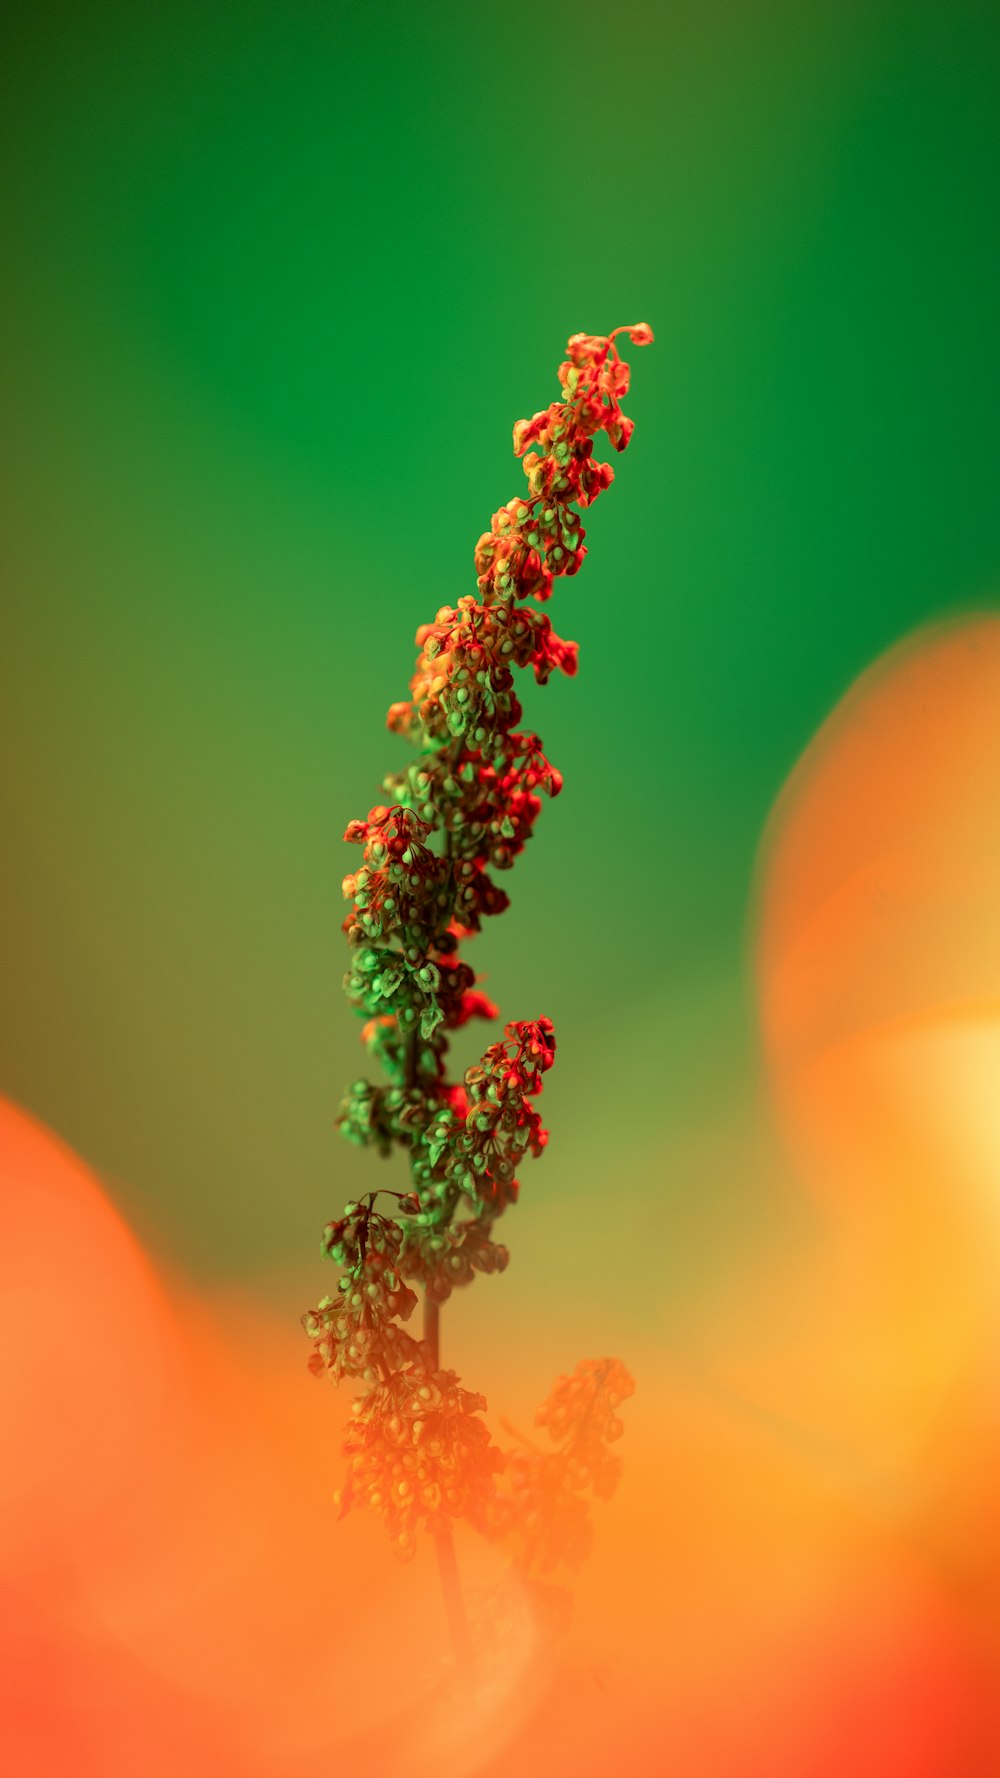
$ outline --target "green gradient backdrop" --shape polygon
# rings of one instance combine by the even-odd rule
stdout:
[[[343,1148],[330,1127],[343,1079],[358,1071],[357,1028],[340,999],[342,831],[403,752],[381,723],[410,676],[414,626],[473,585],[470,552],[492,509],[522,485],[509,448],[512,421],[549,401],[566,334],[648,318],[658,343],[633,357],[635,437],[614,488],[591,516],[586,570],[557,593],[553,621],[582,644],[581,675],[524,699],[568,785],[509,882],[515,906],[479,946],[505,1016],[553,1015],[562,1053],[546,1097],[555,1140],[527,1187],[514,1243],[548,1239],[571,1192],[588,1222],[626,1126],[647,1155],[752,1077],[752,1022],[744,972],[745,911],[756,842],[774,793],[812,732],[859,669],[916,622],[997,597],[998,17],[986,4],[435,4],[124,7],[25,8],[3,55],[6,457],[3,479],[3,962],[0,1088],[43,1118],[111,1179],[128,1212],[183,1262],[207,1272],[292,1267],[311,1299],[318,1227],[377,1162]],[[697,1211],[666,1160],[647,1184],[672,1228],[678,1282],[695,1252],[698,1219],[736,1235],[756,1214],[745,1180],[713,1177]]]

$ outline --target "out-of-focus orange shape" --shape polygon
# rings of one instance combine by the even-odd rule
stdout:
[[[469,1740],[482,1730],[439,1696],[445,1622],[431,1552],[401,1568],[379,1527],[359,1514],[340,1524],[331,1498],[343,1467],[339,1448],[348,1400],[307,1375],[302,1333],[235,1291],[198,1299],[176,1280],[161,1281],[90,1172],[48,1130],[0,1099],[0,1160],[5,1234],[0,1260],[0,1768],[16,1778],[112,1778],[135,1771],[145,1778],[278,1778],[312,1761],[349,1756],[373,1778],[389,1778],[402,1758],[413,1778],[468,1769]],[[512,1709],[502,1683],[486,1714]]]
[[[834,1356],[813,1363],[816,1397],[869,1455],[884,1491],[906,1503],[912,1531],[965,1595],[965,1624],[985,1697],[996,1697],[1000,1664],[1000,1537],[988,1476],[1000,1468],[1000,1313],[1000,616],[990,612],[926,627],[887,653],[854,683],[802,756],[777,801],[762,845],[757,902],[757,977],[768,1086],[787,1149],[825,1217],[828,1297],[842,1307],[843,1334]],[[1000,1770],[997,1711],[990,1715],[991,1753],[979,1770]]]
[[[5,1225],[0,1264],[0,1769],[21,1778],[274,1778],[338,1763],[372,1778],[596,1778],[610,1768],[683,1778],[984,1778],[1000,1768],[996,1696],[1000,1579],[991,1482],[1000,1457],[995,1423],[998,1115],[992,1068],[1000,1049],[1000,618],[926,631],[864,674],[807,751],[778,801],[762,853],[757,960],[768,1083],[799,1172],[822,1207],[818,1233],[747,1260],[747,1277],[712,1316],[731,1370],[771,1314],[744,1407],[687,1384],[653,1331],[644,1350],[622,1352],[639,1383],[628,1409],[622,1490],[596,1518],[596,1552],[581,1577],[573,1630],[554,1681],[528,1635],[489,1696],[463,1712],[436,1684],[445,1632],[431,1552],[402,1569],[362,1513],[338,1523],[332,1506],[346,1398],[311,1382],[298,1329],[236,1294],[209,1298],[155,1272],[87,1169],[38,1123],[0,1101],[0,1169]],[[555,1330],[542,1304],[521,1307],[515,1338],[470,1377],[502,1412],[507,1388],[545,1393]],[[465,1581],[477,1578],[472,1539],[459,1545]]]
[[[1000,1094],[985,1091],[1000,1022],[1000,618],[992,613],[927,627],[887,653],[852,686],[800,759],[776,802],[762,843],[757,900],[757,980],[768,1080],[784,1133],[804,1177],[844,1215],[857,1213],[897,1241],[938,1241],[938,1272],[951,1268],[955,1287],[967,1295],[985,1282],[981,1261],[994,1265],[1000,1221],[1000,1186],[991,1194],[983,1179],[1000,1152]]]
[[[0,1741],[4,1771],[26,1777],[276,1778],[332,1762],[375,1778],[454,1778],[480,1770],[496,1778],[596,1777],[616,1758],[634,1772],[674,1770],[688,1778],[841,1778],[847,1760],[854,1778],[941,1778],[941,1758],[965,1744],[960,1625],[913,1560],[822,1476],[804,1478],[783,1447],[675,1386],[658,1389],[652,1362],[618,1508],[605,1518],[562,1671],[540,1700],[531,1665],[469,1710],[442,1699],[434,1683],[434,1644],[441,1650],[441,1611],[431,1562],[400,1569],[363,1519],[336,1523],[328,1494],[338,1463],[316,1404],[334,1405],[304,1374],[298,1345],[265,1317],[230,1301],[222,1319],[162,1285],[84,1167],[35,1122],[0,1103],[0,1174],[5,1182],[19,1292],[4,1292],[2,1395],[20,1419],[5,1466],[8,1489],[0,1657]],[[59,1331],[41,1337],[28,1365],[30,1390],[19,1367],[45,1304],[83,1261],[96,1303],[76,1323],[75,1405],[64,1398]],[[88,1419],[80,1471],[64,1453],[63,1430]],[[47,1235],[53,1216],[71,1238],[64,1255],[51,1256]]]
[[[5,1460],[0,1468],[0,1571],[10,1576],[33,1571],[38,1559],[69,1561],[132,1508],[154,1474],[181,1395],[182,1352],[175,1317],[142,1250],[90,1174],[66,1148],[24,1114],[0,1100],[0,1176],[3,1206],[3,1239],[0,1243],[0,1384]]]
[[[774,805],[762,847],[758,956],[761,1015],[772,1064],[783,1072],[850,1038],[913,1018],[1000,1015],[1000,617],[987,615],[923,629],[891,650],[858,678],[804,752]]]

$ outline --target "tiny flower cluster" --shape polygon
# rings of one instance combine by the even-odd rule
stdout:
[[[429,1370],[418,1364],[405,1364],[353,1403],[353,1417],[343,1447],[348,1460],[348,1478],[338,1497],[342,1517],[352,1506],[369,1507],[383,1520],[396,1555],[406,1560],[416,1552],[416,1533],[422,1521],[432,1533],[447,1528],[453,1519],[468,1518],[479,1523],[487,1512],[494,1493],[495,1473],[505,1462],[479,1415],[487,1407],[484,1397],[461,1388],[454,1371]]]
[[[350,942],[363,944],[401,930],[408,939],[408,951],[416,959],[428,949],[434,933],[433,911],[444,904],[441,893],[447,874],[447,864],[422,843],[430,828],[408,808],[375,806],[366,820],[352,820],[344,834],[345,842],[364,845],[363,866],[343,878],[343,895],[353,901],[353,912],[344,924]]]
[[[512,667],[532,667],[537,682],[544,685],[555,669],[574,676],[578,661],[578,646],[557,636],[546,614],[516,604],[510,591],[481,603],[469,594],[460,599],[457,608],[442,606],[433,623],[420,626],[415,639],[421,651],[411,686],[411,699],[390,706],[388,728],[435,747],[461,737],[477,749],[519,722],[523,710],[514,689]]]
[[[467,1106],[463,1135],[455,1142],[448,1176],[472,1198],[478,1213],[494,1217],[517,1200],[516,1168],[526,1151],[540,1156],[548,1136],[530,1099],[541,1091],[541,1076],[554,1060],[555,1040],[551,1021],[543,1017],[537,1021],[508,1023],[504,1039],[488,1047],[480,1063],[465,1071]]]
[[[392,1368],[419,1353],[419,1345],[396,1322],[408,1318],[416,1304],[416,1296],[403,1281],[397,1264],[403,1233],[396,1223],[351,1203],[340,1221],[326,1226],[323,1248],[348,1268],[339,1282],[337,1297],[325,1296],[316,1308],[303,1315],[303,1325],[314,1346],[309,1365],[316,1375],[326,1374],[336,1381],[348,1374],[374,1383]]]
[[[480,592],[485,602],[492,593],[547,599],[554,576],[576,574],[585,556],[584,532],[573,506],[589,506],[613,479],[612,467],[593,458],[593,437],[602,430],[618,452],[626,449],[634,424],[621,413],[620,400],[628,391],[630,374],[614,343],[617,334],[626,332],[637,346],[652,343],[653,334],[645,323],[615,330],[609,337],[578,334],[569,339],[567,360],[559,367],[559,379],[567,399],[515,424],[513,438],[515,455],[524,456],[531,500],[510,502],[495,514],[490,529],[477,544],[476,563]],[[532,444],[542,448],[525,456]]]
[[[369,1016],[362,1033],[363,1039],[383,1061],[391,1075],[406,1065],[398,1039],[399,1033],[413,1036],[416,1043],[417,1072],[421,1078],[439,1076],[443,1066],[444,1042],[434,1036],[439,1026],[445,1031],[457,1030],[474,1018],[494,1019],[498,1012],[493,1002],[474,986],[475,976],[469,965],[445,954],[411,968],[396,952],[366,950],[357,956],[344,984],[352,1003]],[[393,1015],[380,1010],[389,1001],[396,1009]],[[420,1048],[420,1039],[424,1039],[428,1047]]]
[[[383,1155],[388,1155],[395,1143],[406,1144],[412,1141],[427,1120],[428,1108],[426,1096],[420,1092],[400,1086],[378,1087],[364,1080],[358,1080],[351,1085],[344,1097],[337,1119],[337,1126],[345,1137],[361,1146],[375,1145]]]
[[[496,736],[489,751],[469,752],[457,769],[447,755],[422,761],[386,778],[385,787],[430,827],[439,828],[447,835],[450,856],[507,869],[528,839],[541,807],[540,790],[552,798],[562,789],[562,774],[547,760],[537,735],[507,731]]]
[[[509,869],[530,838],[542,804],[538,789],[553,798],[562,789],[562,776],[546,759],[535,736],[507,735],[492,762],[476,766],[462,825],[458,829],[460,840],[467,832],[480,857],[484,849],[489,863],[496,869]]]
[[[374,1088],[365,1081],[354,1083],[341,1114],[348,1133],[361,1142],[377,1142],[386,1153],[394,1140],[409,1142],[416,1213],[407,1223],[401,1263],[405,1276],[423,1283],[431,1301],[443,1302],[453,1288],[470,1282],[474,1272],[503,1270],[508,1251],[490,1240],[491,1224],[517,1196],[516,1168],[526,1152],[539,1155],[548,1139],[532,1100],[542,1089],[542,1076],[554,1059],[555,1039],[551,1021],[509,1023],[503,1040],[490,1046],[479,1064],[467,1069],[464,1087],[441,1087],[435,1097],[426,1092]],[[449,1225],[462,1193],[472,1199],[475,1217],[453,1228]]]
[[[634,1391],[634,1381],[618,1359],[581,1360],[571,1377],[560,1377],[549,1398],[536,1415],[536,1425],[546,1428],[552,1441],[560,1445],[572,1487],[590,1486],[599,1498],[608,1499],[617,1484],[621,1463],[606,1447],[621,1437],[625,1427],[616,1410]]]
[[[531,1577],[548,1575],[558,1567],[578,1568],[590,1550],[592,1530],[587,1502],[571,1483],[565,1465],[556,1454],[517,1448],[507,1453],[507,1462],[491,1503],[486,1526],[487,1534],[508,1548],[516,1568]]]
[[[455,921],[465,937],[481,930],[482,918],[496,915],[505,911],[509,905],[509,896],[494,883],[479,859],[461,859],[454,866],[455,889],[454,894]]]
[[[571,1377],[560,1377],[549,1399],[537,1413],[535,1424],[546,1428],[559,1448],[549,1453],[529,1445],[509,1453],[504,1475],[497,1487],[489,1519],[490,1534],[511,1546],[517,1567],[527,1576],[545,1576],[558,1566],[577,1567],[589,1549],[591,1526],[585,1491],[605,1500],[611,1497],[620,1474],[620,1462],[606,1447],[621,1435],[624,1426],[614,1410],[634,1391],[634,1382],[618,1359],[582,1360]]]
[[[408,1228],[404,1245],[402,1266],[407,1278],[422,1283],[428,1300],[439,1305],[446,1301],[453,1290],[471,1283],[476,1272],[491,1273],[505,1270],[509,1256],[507,1248],[491,1239],[491,1221],[486,1215],[447,1226],[435,1226],[425,1229],[415,1222]]]

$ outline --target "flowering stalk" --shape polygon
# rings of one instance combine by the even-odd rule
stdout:
[[[346,1092],[337,1121],[345,1137],[387,1155],[400,1146],[409,1158],[409,1192],[369,1191],[324,1230],[323,1249],[342,1269],[337,1291],[302,1319],[314,1346],[309,1367],[338,1381],[347,1375],[362,1382],[344,1448],[349,1461],[339,1512],[364,1505],[382,1516],[399,1556],[412,1556],[422,1522],[435,1537],[451,1632],[461,1661],[469,1645],[451,1538],[452,1521],[462,1519],[505,1543],[529,1588],[559,1563],[575,1565],[585,1552],[589,1524],[583,1490],[609,1496],[619,1467],[606,1445],[623,1430],[614,1410],[633,1385],[618,1360],[584,1361],[538,1414],[557,1447],[505,1453],[494,1444],[482,1418],[485,1401],[440,1364],[439,1312],[454,1288],[507,1266],[508,1250],[493,1239],[496,1220],[518,1199],[518,1166],[548,1140],[535,1104],[556,1049],[551,1020],[514,1021],[458,1082],[447,1078],[448,1035],[474,1019],[498,1017],[459,950],[486,918],[509,906],[489,871],[508,869],[531,835],[544,796],[557,795],[563,782],[534,733],[523,732],[512,668],[531,668],[542,685],[554,670],[576,673],[577,646],[558,637],[542,609],[556,578],[577,573],[586,553],[580,513],[611,483],[614,471],[592,453],[598,432],[624,451],[633,428],[619,408],[630,378],[614,340],[623,333],[642,346],[654,337],[645,323],[602,336],[574,335],[558,374],[564,398],[514,427],[514,454],[523,458],[529,493],[500,508],[474,551],[479,589],[417,629],[418,657],[409,699],[391,706],[387,726],[416,746],[416,758],[383,781],[389,800],[349,824],[344,839],[362,848],[361,862],[342,885],[352,908],[343,924],[354,953],[344,989],[365,1023],[361,1036],[385,1075],[384,1085],[358,1079]],[[420,1340],[404,1328],[418,1300],[411,1283],[423,1291],[425,1320]],[[375,1209],[379,1195],[397,1200],[392,1216]]]

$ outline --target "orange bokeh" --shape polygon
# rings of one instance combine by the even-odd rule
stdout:
[[[207,1293],[153,1267],[88,1169],[27,1114],[0,1104],[0,1167],[7,1215],[0,1295],[4,1460],[0,1476],[0,1764],[19,1778],[213,1775],[272,1778],[333,1758],[375,1777],[589,1775],[615,1768],[685,1778],[979,1778],[999,1769],[1000,1563],[990,1481],[1000,1454],[994,1274],[1000,1254],[1000,829],[1000,620],[986,617],[921,633],[863,676],[806,752],[777,803],[762,850],[754,934],[768,1112],[786,1148],[788,1178],[813,1208],[808,1240],[774,1229],[722,1300],[691,1300],[703,1349],[726,1354],[732,1399],[686,1375],[652,1322],[643,1351],[627,1354],[640,1386],[628,1409],[624,1482],[598,1520],[594,1554],[578,1581],[574,1625],[560,1649],[547,1648],[517,1610],[490,1686],[464,1704],[448,1686],[444,1621],[430,1552],[401,1568],[360,1513],[338,1524],[331,1506],[346,1400],[306,1376],[302,1335],[248,1292]],[[520,1392],[546,1339],[544,1304],[475,1378],[495,1403]],[[458,1549],[472,1604],[497,1579],[496,1559],[466,1538]],[[738,1156],[757,1140],[740,1111],[720,1105],[718,1125]]]

